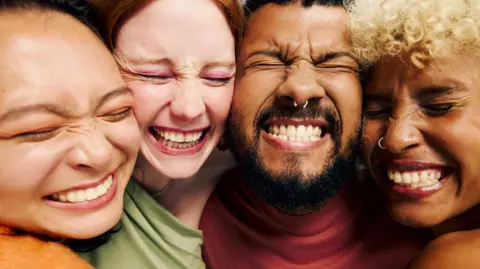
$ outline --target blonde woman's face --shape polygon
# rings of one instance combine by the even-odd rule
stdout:
[[[124,84],[113,58],[106,48],[90,29],[69,16],[45,11],[20,11],[14,13],[0,12],[0,219],[0,224],[38,233],[61,237],[82,239],[97,236],[113,227],[121,216],[123,204],[123,193],[132,171],[139,146],[139,129],[131,111],[135,101]]]
[[[417,227],[432,227],[456,216],[478,204],[480,200],[480,181],[478,175],[478,162],[480,158],[480,88],[480,59],[468,55],[439,59],[435,59],[422,70],[407,65],[409,59],[382,59],[374,69],[365,92],[364,107],[365,120],[363,138],[363,146],[364,156],[375,179],[387,197],[390,210],[394,218],[404,224]],[[377,141],[382,138],[381,145],[387,149],[380,148]]]
[[[196,173],[216,146],[222,136],[232,97],[235,68],[234,37],[224,16],[213,0],[176,0],[174,1],[153,1],[133,16],[121,27],[116,43],[116,51],[125,82],[132,89],[136,102],[135,115],[139,122],[142,134],[141,149],[142,157],[159,172],[171,178],[186,178]],[[156,182],[144,182],[154,188]]]

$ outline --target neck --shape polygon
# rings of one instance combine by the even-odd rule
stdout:
[[[156,201],[184,224],[194,228],[198,228],[201,215],[204,207],[220,176],[224,171],[232,166],[234,162],[230,154],[231,153],[214,151],[204,165],[202,169],[193,176],[189,178],[179,179],[171,179],[160,173],[147,161],[140,156],[137,162],[137,167],[134,172],[134,176],[144,189],[153,196]]]
[[[141,157],[138,158],[136,167],[133,174],[135,178],[142,187],[161,205],[168,211],[183,223],[191,226],[195,226],[188,217],[184,216],[185,210],[183,201],[185,198],[185,189],[194,182],[194,178],[178,179],[171,179],[157,171],[150,163]]]
[[[171,179],[165,176],[160,173],[153,167],[140,155],[137,160],[137,164],[133,173],[134,178],[136,179],[149,194],[153,196],[159,192],[166,189],[167,186],[171,185]]]
[[[462,214],[454,218],[448,220],[434,227],[433,230],[436,236],[441,236],[441,235],[453,232],[468,230],[476,229],[480,228],[480,205],[478,205],[468,210]]]

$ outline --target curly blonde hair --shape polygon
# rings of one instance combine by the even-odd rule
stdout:
[[[350,17],[351,37],[355,53],[361,62],[366,65],[370,65],[378,61],[381,57],[388,56],[398,57],[405,53],[409,54],[411,62],[419,68],[423,68],[427,62],[433,58],[442,57],[459,53],[467,53],[471,55],[477,55],[480,51],[480,1],[476,0],[357,0],[347,7]]]

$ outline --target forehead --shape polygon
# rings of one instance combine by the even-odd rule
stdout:
[[[204,58],[218,57],[224,55],[233,56],[234,39],[225,17],[213,0],[176,0],[174,1],[152,1],[123,24],[119,32],[116,42],[116,51],[128,58],[158,58],[167,56],[175,60],[199,54]]]
[[[400,89],[412,91],[416,91],[426,86],[439,86],[452,87],[473,88],[480,83],[480,79],[477,74],[480,72],[480,59],[471,55],[465,54],[457,54],[453,56],[436,58],[428,62],[424,68],[419,68],[412,64],[410,58],[410,54],[405,54],[400,57],[394,57],[386,56],[380,59],[373,68],[368,80],[368,84],[366,90],[367,92],[380,90],[392,92],[396,89]]]
[[[249,19],[242,49],[242,53],[250,53],[255,50],[270,47],[291,47],[292,49],[304,47],[317,50],[335,50],[340,49],[350,51],[351,48],[348,36],[348,17],[343,7],[329,7],[315,4],[310,7],[303,7],[300,3],[283,5],[273,4],[268,4],[262,7],[253,13]]]
[[[58,93],[66,93],[87,98],[86,92],[102,94],[102,90],[108,90],[122,84],[120,75],[112,56],[108,50],[88,27],[70,17],[59,13],[39,11],[34,12],[0,13],[0,103],[5,104],[13,100],[40,99],[52,98]]]

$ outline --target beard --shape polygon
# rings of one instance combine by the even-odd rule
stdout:
[[[241,114],[232,110],[228,120],[226,134],[233,154],[241,167],[242,179],[246,185],[271,205],[286,213],[300,215],[319,210],[328,200],[336,195],[343,187],[347,181],[355,176],[355,162],[360,153],[360,146],[361,122],[348,141],[344,150],[350,154],[340,156],[342,127],[338,116],[331,109],[326,109],[278,110],[273,108],[260,114],[256,122],[256,131],[251,143],[247,143],[246,135],[242,130],[244,119]],[[315,118],[322,117],[328,122],[329,130],[334,146],[327,156],[325,163],[318,163],[319,167],[323,166],[324,170],[316,173],[303,174],[300,168],[301,160],[298,156],[292,155],[285,159],[285,170],[281,172],[273,172],[269,170],[259,152],[258,148],[260,133],[266,121],[274,116],[279,117],[306,118]]]

